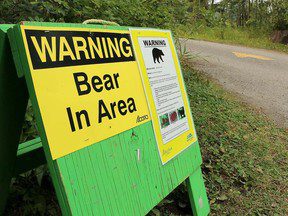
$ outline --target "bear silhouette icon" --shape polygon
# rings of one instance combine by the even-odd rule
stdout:
[[[152,53],[153,59],[155,64],[157,60],[158,63],[160,63],[160,59],[163,63],[164,62],[162,58],[163,55],[164,57],[164,55],[163,51],[157,48],[153,48]]]

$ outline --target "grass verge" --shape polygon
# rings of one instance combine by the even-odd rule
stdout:
[[[194,70],[190,67],[186,65],[186,71],[184,75],[201,147],[204,164],[203,169],[205,177],[207,189],[211,205],[212,215],[288,215],[288,133],[287,129],[278,128],[269,120],[258,111],[249,107],[236,99],[230,94]]]
[[[203,40],[222,43],[241,45],[249,47],[267,49],[274,50],[286,53],[288,53],[288,45],[277,43],[273,43],[270,39],[269,33],[262,30],[250,29],[246,28],[218,27],[208,28],[210,27],[186,27],[182,26],[177,29],[177,33],[180,37],[192,39]]]

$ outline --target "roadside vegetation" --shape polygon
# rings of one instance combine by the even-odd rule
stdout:
[[[186,65],[184,75],[192,109],[204,161],[203,166],[203,170],[206,182],[205,182],[212,210],[212,215],[288,215],[288,185],[287,181],[288,177],[288,130],[279,128],[273,123],[260,111],[250,107],[237,99],[231,94],[225,91],[219,86],[189,66]]]
[[[256,30],[252,28],[234,28],[230,26],[224,27],[226,28],[220,27],[216,27],[210,28],[212,27],[198,26],[193,26],[189,28],[185,27],[179,27],[177,30],[179,37],[190,39],[202,40],[221,43],[239,45],[256,48],[272,50],[288,53],[288,45],[277,43],[271,41],[271,36],[273,33],[265,31],[260,29]]]
[[[278,0],[274,1],[270,0],[265,1],[261,0],[229,0],[213,1],[193,1],[190,19],[186,26],[178,26],[177,31],[181,37],[225,43],[242,45],[251,47],[269,49],[280,51],[288,53],[288,1],[284,0]]]

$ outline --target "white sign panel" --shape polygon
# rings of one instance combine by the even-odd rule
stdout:
[[[139,37],[138,39],[145,65],[156,108],[162,137],[164,144],[174,139],[189,130],[189,126],[185,108],[177,74],[170,46],[167,38],[143,37]]]

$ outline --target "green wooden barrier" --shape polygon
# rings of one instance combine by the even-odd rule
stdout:
[[[4,209],[5,203],[9,190],[10,181],[15,171],[16,155],[25,113],[28,97],[27,89],[24,78],[18,79],[12,56],[8,39],[6,32],[8,28],[12,27],[12,25],[0,25],[0,216]]]
[[[194,215],[207,215],[209,212],[209,205],[203,180],[200,167],[202,162],[198,141],[176,157],[163,166],[159,157],[157,146],[151,121],[99,142],[81,149],[77,151],[53,160],[49,146],[32,79],[23,42],[20,25],[16,25],[8,31],[14,59],[19,77],[25,76],[26,81],[40,134],[45,154],[57,195],[62,211],[63,215],[145,215],[182,182],[186,180],[190,199]],[[39,23],[35,22],[23,22],[22,25],[29,26],[44,26],[48,29],[51,27],[66,27],[98,29],[128,30],[127,27],[87,25],[75,24]],[[141,149],[141,161],[139,154],[136,154]]]

